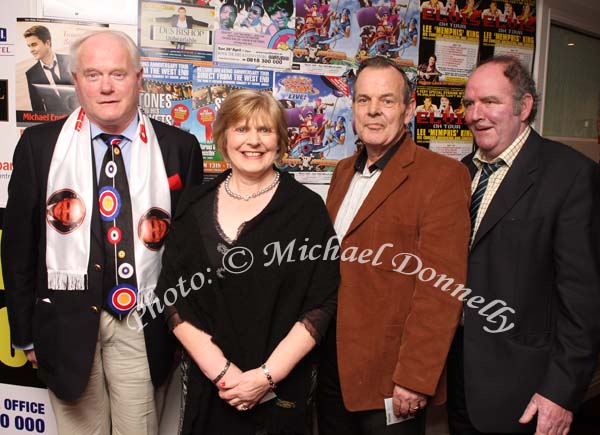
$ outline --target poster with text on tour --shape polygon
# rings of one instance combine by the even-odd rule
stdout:
[[[71,113],[79,105],[71,74],[69,49],[72,42],[84,34],[94,30],[101,30],[108,27],[104,24],[35,18],[17,18],[16,30],[21,37],[15,47],[15,100],[17,125],[22,126],[61,119]]]
[[[507,2],[484,0],[482,5],[481,22],[481,38],[480,59],[484,60],[496,55],[509,55],[519,58],[524,65],[531,71],[533,67],[535,44],[536,21],[535,8],[535,0],[514,0]]]
[[[476,15],[464,13],[464,16],[455,0],[447,0],[446,5],[437,0],[426,0],[421,2],[421,29],[420,50],[418,72],[418,83],[422,85],[437,84],[464,84],[470,72],[477,63],[480,37],[480,32]]]
[[[208,62],[212,61],[214,16],[215,14],[214,8],[207,4],[199,5],[140,0],[139,6],[138,43],[145,57],[152,57],[201,61]]]
[[[463,102],[464,86],[438,85],[418,85],[416,91],[416,99],[417,103],[414,120],[414,138],[416,143],[439,153],[459,160],[472,151],[473,145],[472,135],[465,123]]]
[[[357,147],[356,143],[357,137],[353,129],[350,90],[350,85],[344,77],[310,75],[276,72],[275,77],[273,94],[285,107],[288,123],[288,150],[283,156],[281,168],[293,174],[297,180],[303,183],[328,184],[338,161],[354,154]]]

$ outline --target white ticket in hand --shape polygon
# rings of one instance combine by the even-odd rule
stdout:
[[[259,403],[263,403],[273,399],[277,397],[275,393],[272,391],[270,391],[264,395],[259,402]]]
[[[394,414],[393,408],[392,397],[384,399],[386,418],[386,425],[390,425],[403,422],[412,419],[416,417],[410,416],[406,418],[399,417]]]

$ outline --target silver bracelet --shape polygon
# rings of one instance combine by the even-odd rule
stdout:
[[[268,369],[265,364],[262,364],[261,367],[267,379],[269,384],[270,390],[275,390],[277,386],[274,381]]]
[[[217,377],[212,380],[213,384],[217,384],[224,376],[229,368],[231,364],[231,363],[228,359],[222,371],[219,373]]]

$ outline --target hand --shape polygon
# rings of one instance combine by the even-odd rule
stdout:
[[[538,415],[537,425],[535,435],[568,435],[573,418],[573,413],[539,394],[535,393],[532,397],[529,403],[519,421],[520,423],[525,424],[530,422],[537,412]]]
[[[225,391],[229,388],[225,388],[225,386],[232,385],[237,378],[243,373],[235,364],[231,363],[229,368],[221,380],[216,384],[215,384],[219,391]]]
[[[269,383],[262,369],[258,368],[244,372],[237,376],[222,382],[219,386],[219,397],[238,410],[243,411],[253,408],[270,389]]]
[[[427,397],[420,393],[402,387],[395,384],[393,392],[393,410],[395,415],[404,418],[415,415],[419,410],[425,408],[427,404]]]
[[[24,352],[29,362],[31,362],[34,368],[37,368],[37,360],[36,355],[34,349],[30,349],[28,350],[24,350]]]

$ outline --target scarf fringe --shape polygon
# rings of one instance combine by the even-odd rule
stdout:
[[[87,274],[80,274],[60,272],[56,271],[52,272],[48,271],[48,288],[54,290],[87,290],[88,286]]]
[[[158,299],[154,292],[155,286],[151,286],[143,289],[138,289],[138,298],[137,305],[140,310],[142,306],[147,306],[152,305],[159,300]]]

